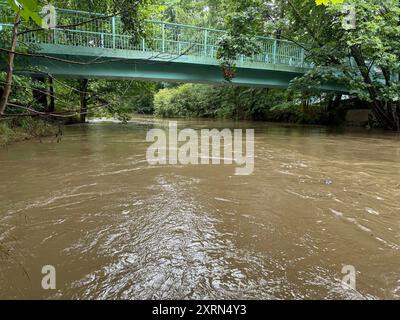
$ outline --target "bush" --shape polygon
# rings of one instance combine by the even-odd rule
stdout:
[[[174,106],[172,104],[172,98],[175,93],[176,89],[174,88],[170,89],[170,88],[160,90],[155,96],[154,99],[154,114],[161,117],[178,117],[178,111],[174,110]]]
[[[14,132],[10,127],[8,123],[4,121],[0,122],[0,147],[4,147],[6,145],[11,141],[13,136],[14,136]]]
[[[146,92],[145,92],[138,97],[137,99],[132,101],[132,109],[133,113],[142,114],[153,114],[154,112],[154,93],[150,91]]]
[[[276,95],[273,90],[263,89],[253,89],[230,86],[214,86],[194,84],[185,84],[178,87],[164,89],[160,91],[155,95],[154,106],[156,115],[162,117],[196,117],[219,118],[254,119],[264,119],[267,111],[274,105],[274,98]]]
[[[21,120],[20,120],[19,124],[22,131],[26,133],[28,136],[36,138],[40,138],[48,136],[48,135],[56,132],[56,127],[48,122],[41,119],[36,119],[28,117]]]
[[[178,87],[162,89],[155,96],[154,103],[155,115],[162,117],[184,117],[188,118],[193,117],[223,117],[227,113],[231,113],[232,107],[228,102],[223,101],[222,97],[224,90],[230,90],[229,87],[216,87],[205,85],[189,84],[185,84]]]

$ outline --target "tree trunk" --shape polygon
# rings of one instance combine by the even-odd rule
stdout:
[[[366,85],[367,85],[369,96],[372,101],[371,106],[374,114],[376,118],[379,123],[383,128],[392,130],[396,130],[396,125],[388,114],[387,111],[381,101],[378,100],[378,93],[372,82],[369,72],[369,68],[366,66],[365,61],[361,49],[357,46],[352,46],[351,51],[352,55],[355,60],[363,78]]]
[[[240,120],[242,114],[240,101],[239,97],[240,93],[240,87],[236,86],[233,88],[234,92],[234,97],[235,115],[235,120]]]
[[[329,102],[327,110],[328,112],[328,121],[331,125],[332,124],[336,123],[341,116],[338,112],[342,98],[342,94],[336,94]]]
[[[279,15],[279,19],[282,20],[285,18],[285,6],[281,6]],[[277,30],[276,35],[277,36],[275,36],[277,40],[280,40],[282,37],[282,30],[281,28]]]
[[[50,77],[49,80],[49,85],[50,99],[50,103],[48,111],[51,113],[54,113],[55,111],[55,104],[54,87],[53,78]]]
[[[80,121],[81,123],[85,123],[86,122],[87,112],[87,97],[88,79],[81,79],[80,82]]]
[[[8,57],[8,61],[6,69],[6,76],[5,83],[2,95],[0,99],[0,117],[4,114],[8,101],[11,91],[13,75],[14,68],[15,52],[17,44],[18,28],[21,20],[19,12],[15,18],[12,36],[11,50]]]
[[[39,106],[41,106],[41,111],[47,111],[48,109],[48,105],[46,89],[46,81],[45,77],[41,76],[32,76],[32,80],[37,83],[41,84],[41,88],[35,89],[37,88],[32,88],[32,93],[33,97]]]

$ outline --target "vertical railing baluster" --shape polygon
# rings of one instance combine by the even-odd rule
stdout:
[[[276,58],[277,52],[277,40],[274,40],[273,49],[273,64],[276,64],[277,60]]]
[[[208,30],[205,30],[204,33],[204,55],[207,56],[208,46]]]
[[[112,17],[112,37],[113,49],[116,49],[116,18],[114,17]]]
[[[57,30],[56,26],[53,30],[53,41],[55,45],[58,44],[58,38],[57,40],[58,33],[57,35]]]
[[[162,27],[162,53],[165,53],[165,25],[163,22]]]

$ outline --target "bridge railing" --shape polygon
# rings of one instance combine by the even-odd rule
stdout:
[[[225,31],[164,22],[147,20],[145,24],[146,38],[135,39],[124,30],[124,25],[119,17],[112,17],[100,14],[64,9],[57,9],[57,23],[64,28],[57,28],[50,31],[44,31],[24,33],[20,41],[27,44],[48,44],[65,46],[88,47],[120,50],[152,52],[156,56],[170,55],[177,56],[181,55],[210,58],[216,58],[218,48],[218,43]],[[279,64],[300,67],[311,67],[305,60],[304,49],[293,43],[286,41],[263,37],[257,37],[262,52],[249,57],[241,56],[237,60],[243,64],[256,62],[260,63]],[[7,11],[0,3],[0,21],[5,27],[10,26],[10,20],[13,12]]]

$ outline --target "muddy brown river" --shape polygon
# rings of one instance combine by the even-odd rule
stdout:
[[[255,128],[255,168],[253,176],[238,176],[234,174],[235,165],[176,165],[150,166],[146,160],[146,132],[154,126],[152,120],[139,120],[129,124],[103,123],[67,127],[60,143],[48,138],[41,143],[31,142],[18,143],[0,151],[0,298],[41,299],[400,299],[400,135],[354,129],[345,130],[245,122],[180,121],[179,126],[194,128]],[[56,274],[56,290],[42,289],[42,268],[47,265],[55,266]],[[356,288],[343,285],[344,266],[353,266],[356,271]],[[165,123],[160,121],[155,124],[162,127]]]

